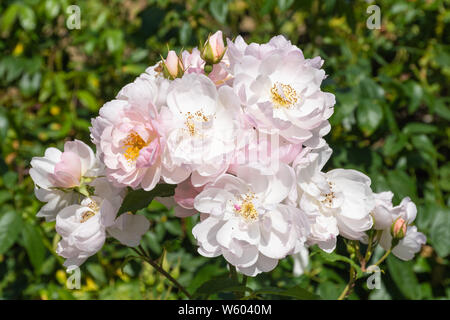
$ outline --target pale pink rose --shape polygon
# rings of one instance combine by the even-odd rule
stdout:
[[[92,120],[91,135],[93,141],[97,146],[97,151],[106,168],[106,174],[109,180],[117,186],[129,186],[135,189],[140,187],[146,190],[152,190],[160,180],[161,168],[161,157],[164,147],[164,139],[161,134],[161,129],[158,120],[158,110],[161,99],[158,94],[158,82],[141,76],[132,83],[124,87],[119,93],[116,100],[109,101],[101,108],[99,117]]]
[[[235,42],[228,41],[229,72],[233,77],[233,89],[240,98],[247,117],[257,129],[276,132],[293,143],[301,143],[306,146],[318,148],[326,144],[322,137],[330,131],[328,119],[332,114],[335,101],[334,95],[320,90],[320,86],[326,74],[320,67],[323,62],[319,57],[311,60],[305,59],[300,49],[294,46],[282,36],[278,36],[266,44],[246,44],[243,39],[238,37]]]
[[[68,189],[80,186],[83,177],[91,179],[100,175],[101,165],[95,156],[91,148],[81,141],[77,140],[66,142],[64,146],[64,153],[55,148],[48,148],[45,152],[44,157],[33,157],[29,173],[35,184],[35,194],[38,199],[46,203],[37,214],[38,217],[45,217],[47,221],[51,221],[55,219],[57,213],[64,207],[73,203],[78,197],[75,193],[68,190],[60,190],[57,188]]]
[[[380,241],[380,246],[386,250],[391,250],[393,238],[392,234],[400,236],[404,236],[392,250],[393,254],[402,260],[411,260],[417,252],[421,250],[422,245],[426,243],[426,236],[422,233],[417,231],[417,227],[412,225],[417,215],[417,210],[416,206],[409,197],[404,198],[398,206],[393,206],[392,201],[393,195],[391,191],[374,194],[377,202],[372,214],[374,221],[374,229],[378,230],[382,230]]]
[[[227,170],[231,156],[234,152],[240,126],[239,119],[240,105],[231,88],[225,86],[217,88],[209,78],[202,74],[195,74],[191,73],[171,82],[167,97],[167,107],[161,108],[161,121],[167,143],[163,157],[163,178],[168,183],[177,184],[185,180],[192,174],[191,181],[197,187],[212,181]]]
[[[331,155],[331,149],[326,145],[319,149],[305,148],[294,161],[293,165],[296,171],[299,206],[310,218],[311,228],[311,234],[308,244],[317,244],[323,250],[327,252],[334,251],[336,244],[336,239],[338,234],[350,240],[359,240],[364,236],[366,231],[372,228],[373,222],[371,214],[375,206],[375,200],[370,186],[371,182],[370,178],[358,171],[346,169],[335,169],[325,173],[321,171]]]
[[[249,276],[255,276],[260,273],[270,271],[276,267],[278,260],[301,251],[309,231],[308,221],[301,210],[281,203],[288,195],[295,180],[293,169],[286,165],[281,165],[277,172],[263,172],[258,167],[248,166],[240,166],[236,176],[224,174],[211,184],[207,185],[201,193],[194,199],[194,206],[201,214],[201,221],[193,228],[192,232],[198,243],[199,247],[198,252],[202,255],[208,257],[215,257],[221,255],[240,272]]]

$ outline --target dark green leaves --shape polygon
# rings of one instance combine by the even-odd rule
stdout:
[[[318,295],[314,294],[303,288],[299,286],[294,286],[296,287],[286,288],[272,288],[262,289],[255,291],[255,294],[266,294],[275,295],[294,298],[298,300],[317,300],[321,298]]]
[[[387,264],[389,272],[395,283],[401,292],[406,298],[411,299],[421,299],[421,293],[418,281],[413,271],[411,261],[402,261],[392,255],[390,255],[387,260]]]
[[[201,298],[205,299],[211,295],[224,292],[243,292],[247,289],[238,282],[234,280],[229,277],[220,277],[207,281],[200,286],[196,291],[193,296],[196,298]]]
[[[430,234],[429,241],[432,243],[433,247],[437,252],[440,257],[444,258],[450,254],[450,227],[449,229],[450,221],[450,209],[437,206],[433,207],[431,212],[427,212],[432,215],[431,224],[429,234]]]
[[[45,256],[45,252],[46,250],[42,240],[42,236],[38,228],[31,224],[26,223],[22,231],[23,244],[27,252],[29,258],[36,272],[39,273],[44,262]]]
[[[210,0],[209,8],[211,13],[216,20],[223,24],[226,22],[226,19],[228,11],[228,2],[224,0],[212,0],[211,2]]]
[[[359,104],[357,111],[357,115],[358,125],[361,130],[365,136],[369,136],[377,129],[380,124],[383,117],[383,110],[379,104],[376,100],[372,100],[364,99]]]
[[[0,254],[4,254],[15,242],[20,233],[22,226],[22,219],[18,213],[14,211],[13,207],[4,207],[3,213],[0,214]]]
[[[137,190],[129,191],[124,200],[118,212],[118,216],[126,212],[130,212],[135,213],[137,210],[145,208],[150,204],[155,197],[168,197],[174,195],[174,192],[176,185],[162,184],[158,184],[153,190],[149,191],[142,190]]]

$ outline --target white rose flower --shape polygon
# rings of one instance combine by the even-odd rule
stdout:
[[[305,59],[300,49],[292,45],[283,36],[273,38],[268,44],[259,45],[254,43],[247,45],[240,37],[234,42],[228,41],[228,54],[230,61],[230,73],[234,76],[233,83],[233,88],[244,106],[244,112],[258,129],[278,133],[293,143],[299,143],[316,148],[323,146],[326,142],[321,138],[328,133],[330,129],[328,118],[332,115],[335,98],[333,94],[320,91],[321,82],[325,77],[325,71],[320,68],[323,62],[320,58],[311,60]]]
[[[375,206],[373,194],[370,188],[371,181],[369,177],[355,170],[337,169],[325,173],[320,172],[333,151],[327,146],[314,150],[310,148],[305,148],[293,163],[296,170],[299,196],[299,206],[310,218],[312,222],[310,244],[318,244],[320,248],[327,252],[333,251],[336,244],[336,238],[338,234],[352,240],[357,240],[363,237],[366,231],[372,227],[373,222],[370,213]]]
[[[208,257],[213,257],[221,255],[240,272],[249,276],[254,276],[262,272],[267,272],[275,268],[279,260],[290,254],[298,253],[303,246],[309,231],[307,219],[299,209],[281,203],[288,195],[295,180],[293,172],[289,166],[281,164],[279,171],[270,175],[262,173],[263,171],[255,166],[243,166],[238,169],[237,176],[225,174],[209,185],[195,198],[194,205],[195,209],[202,213],[202,221],[197,224],[192,231],[200,246],[198,250],[201,255]]]
[[[55,220],[56,214],[64,207],[74,203],[80,195],[70,190],[81,185],[84,178],[93,178],[98,176],[102,167],[100,163],[89,146],[78,140],[74,141],[69,141],[65,143],[63,152],[55,148],[48,148],[45,152],[44,157],[33,157],[31,163],[31,168],[29,173],[35,184],[35,195],[40,201],[47,202],[36,215],[39,217],[45,217],[46,221],[51,221]]]
[[[58,244],[56,252],[66,259],[64,265],[70,269],[76,266],[80,266],[88,258],[100,250],[104,243],[107,236],[111,236],[115,238],[125,245],[130,246],[137,246],[142,236],[149,228],[149,222],[144,216],[128,214],[123,214],[116,219],[117,213],[122,203],[124,195],[124,189],[120,189],[116,188],[109,183],[106,178],[98,178],[91,184],[95,189],[96,195],[84,198],[80,204],[71,205],[62,209],[56,217],[56,231],[61,235],[62,239]]]
[[[175,79],[169,88],[167,98],[167,108],[163,107],[161,111],[162,125],[165,131],[166,141],[166,147],[163,157],[163,178],[168,183],[179,183],[186,180],[192,172],[191,180],[194,186],[201,186],[215,178],[226,171],[231,160],[231,155],[234,151],[237,138],[238,123],[235,118],[240,109],[239,102],[231,88],[224,86],[218,89],[209,78],[201,74],[186,74],[181,78]]]
[[[417,231],[417,227],[412,225],[417,215],[417,210],[416,206],[409,197],[404,198],[398,206],[393,206],[392,202],[393,192],[383,192],[375,194],[376,202],[376,206],[372,212],[374,220],[374,229],[379,230],[383,230],[380,240],[380,245],[386,250],[391,249],[393,237],[392,238],[391,229],[397,234],[401,233],[403,237],[398,242],[392,249],[392,253],[400,259],[405,260],[411,260],[426,242],[426,236],[422,233]]]

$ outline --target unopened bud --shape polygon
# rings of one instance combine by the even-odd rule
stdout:
[[[223,57],[225,52],[225,48],[222,33],[221,31],[217,31],[217,32],[209,36],[207,41],[202,51],[201,57],[206,63],[211,65],[216,64],[221,61]]]
[[[395,220],[391,227],[391,234],[393,238],[398,239],[403,239],[406,234],[407,226],[407,222],[402,218],[397,218],[399,219]]]
[[[181,60],[173,50],[169,50],[167,57],[163,62],[163,68],[165,76],[170,79],[173,79],[182,77],[184,73],[184,67]]]

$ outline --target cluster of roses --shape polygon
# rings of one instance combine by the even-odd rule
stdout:
[[[368,176],[354,170],[337,169],[326,172],[321,172],[332,152],[323,137],[331,130],[327,119],[333,114],[334,95],[320,90],[325,76],[322,58],[305,59],[301,50],[282,36],[274,37],[266,44],[246,43],[240,36],[225,45],[220,30],[208,38],[203,47],[177,55],[174,51],[121,90],[115,99],[106,103],[92,121],[91,138],[96,147],[96,155],[85,143],[76,140],[66,143],[62,152],[54,148],[47,149],[44,157],[32,158],[30,174],[36,185],[36,197],[46,203],[37,215],[51,221],[56,219],[56,231],[62,236],[56,252],[65,258],[67,267],[78,266],[102,247],[108,235],[129,246],[136,246],[150,225],[144,216],[130,214],[116,215],[129,188],[151,190],[159,183],[176,184],[175,196],[158,200],[174,210],[176,216],[185,217],[200,213],[200,219],[192,231],[198,243],[198,252],[205,257],[222,256],[241,273],[251,276],[272,270],[282,258],[300,253],[314,243],[328,253],[335,249],[338,234],[347,239],[368,242],[368,230],[380,230],[378,241],[385,250],[391,249],[396,256],[405,260],[411,259],[427,239],[412,224],[416,215],[416,206],[407,197],[397,206],[392,205],[392,192],[372,193]]]

